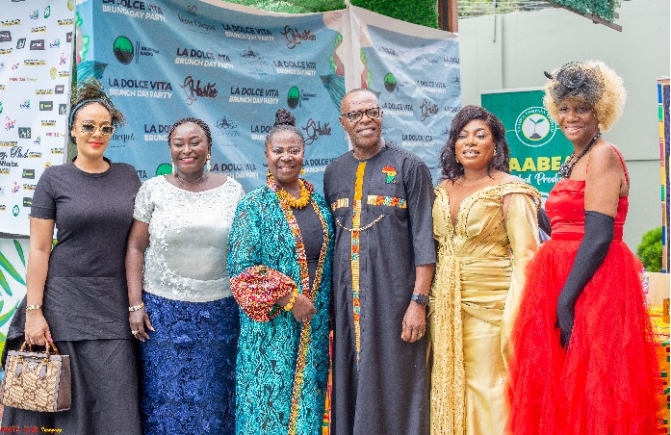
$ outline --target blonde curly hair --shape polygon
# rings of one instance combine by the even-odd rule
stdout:
[[[558,122],[558,112],[560,103],[566,99],[577,99],[585,102],[594,110],[601,132],[607,132],[621,116],[626,99],[626,92],[622,78],[602,61],[591,60],[580,62],[571,62],[552,72],[552,74],[544,73],[549,79],[545,87],[544,105],[553,121]]]

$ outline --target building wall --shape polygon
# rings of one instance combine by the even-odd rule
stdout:
[[[604,137],[622,150],[631,174],[630,210],[625,232],[625,241],[634,250],[647,230],[661,225],[659,150],[657,107],[657,77],[670,75],[670,2],[666,0],[636,0],[622,2],[617,23],[623,27],[622,33],[592,22],[586,18],[562,9],[549,9],[540,11],[486,16],[459,20],[459,29],[463,104],[480,104],[480,94],[487,91],[522,88],[541,88],[546,82],[543,71],[550,71],[570,61],[592,59],[602,60],[615,69],[622,77],[628,92],[628,99],[622,118]]]

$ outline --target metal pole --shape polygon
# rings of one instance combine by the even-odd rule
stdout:
[[[497,21],[496,13],[497,5],[497,0],[493,0],[493,11],[494,29],[493,42],[496,42],[496,35],[497,25],[496,27]]]

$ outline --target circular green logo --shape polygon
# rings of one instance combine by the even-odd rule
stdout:
[[[520,142],[529,147],[540,147],[551,141],[555,134],[558,126],[550,119],[545,108],[541,107],[529,107],[520,113],[515,123],[515,132]]]
[[[118,61],[125,65],[126,65],[132,62],[134,55],[134,48],[132,43],[128,37],[124,36],[118,36],[114,42],[113,47],[114,54]]]
[[[49,17],[51,13],[50,10],[50,6],[47,6],[45,9],[43,16],[44,18],[48,18]]]
[[[300,92],[298,88],[299,87],[294,86],[290,88],[290,89],[287,96],[287,103],[289,107],[293,109],[297,107],[300,100]]]
[[[14,207],[12,209],[12,214],[15,218],[16,217],[19,215],[19,207],[18,205],[14,205]]]
[[[171,174],[173,173],[173,169],[171,164],[167,163],[162,163],[157,167],[156,172],[156,176],[167,175]]]
[[[397,85],[397,81],[395,77],[392,73],[387,73],[384,77],[384,85],[385,87],[388,92],[392,92],[396,89]]]
[[[3,105],[1,101],[0,104],[0,115],[3,111]]]

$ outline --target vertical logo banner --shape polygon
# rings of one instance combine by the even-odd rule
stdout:
[[[72,46],[74,27],[74,1],[35,0],[28,3],[0,0],[0,7],[3,11],[0,20],[0,232],[21,235],[29,235],[29,215],[34,191],[39,178],[46,167],[63,162],[67,140],[67,119],[71,78]]]
[[[670,258],[669,257],[669,222],[670,214],[669,183],[669,172],[670,138],[669,130],[670,122],[669,118],[670,94],[670,81],[668,77],[658,79],[657,87],[658,99],[658,124],[659,130],[660,164],[661,197],[662,213],[662,272],[669,273]]]
[[[305,176],[321,190],[323,171],[328,163],[348,149],[339,124],[338,98],[344,93],[344,81],[337,81],[333,55],[339,34],[325,25],[324,14],[296,15],[273,15],[222,2],[213,4],[197,1],[88,0],[78,6],[78,23],[82,38],[78,40],[78,81],[94,75],[102,81],[114,102],[127,118],[127,124],[113,136],[107,155],[114,161],[133,163],[142,180],[172,171],[167,139],[170,126],[179,119],[191,116],[203,119],[211,127],[213,139],[212,171],[226,174],[238,180],[248,192],[265,182],[265,139],[274,122],[276,110],[284,107],[293,113],[306,140]]]
[[[395,20],[351,6],[351,27],[354,40],[352,44],[352,87],[366,88],[377,94],[384,113],[383,133],[386,140],[420,156],[430,168],[435,183],[440,179],[439,154],[449,135],[449,128],[455,115],[461,108],[461,95],[458,40],[456,35]]]
[[[481,95],[482,106],[500,118],[506,129],[506,137],[510,150],[510,172],[537,188],[546,199],[550,191],[559,180],[558,170],[560,166],[568,157],[572,151],[572,147],[570,143],[561,132],[559,127],[549,116],[542,102],[544,94],[542,90],[526,90],[520,91],[487,93]]]

